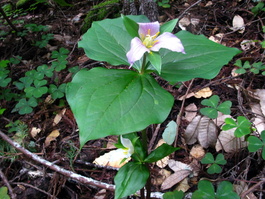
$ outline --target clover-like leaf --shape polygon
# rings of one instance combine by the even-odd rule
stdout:
[[[249,144],[248,145],[248,150],[251,152],[255,152],[259,150],[260,149],[262,149],[262,157],[265,161],[265,131],[262,131],[261,134],[261,139],[260,139],[257,137],[253,136],[249,136],[248,140],[247,140]]]
[[[20,115],[31,113],[33,111],[33,107],[36,107],[38,105],[37,101],[34,97],[30,97],[32,98],[28,98],[30,99],[28,100],[24,98],[20,99],[18,103],[17,103],[15,107],[12,111],[12,112],[17,111],[18,111]]]
[[[238,116],[237,119],[237,121],[235,121],[231,118],[226,118],[225,121],[226,124],[223,127],[222,125],[222,130],[228,130],[234,128],[236,128],[235,133],[234,131],[235,137],[241,137],[247,135],[251,133],[251,123],[248,119],[243,116]]]
[[[55,58],[59,60],[62,60],[67,58],[67,54],[69,53],[69,50],[65,48],[60,48],[59,51],[52,51],[52,56],[50,57]]]
[[[64,96],[66,84],[61,84],[58,88],[56,85],[52,84],[50,84],[49,90],[49,94],[50,92],[53,99],[63,98],[62,97]]]
[[[202,164],[212,164],[207,170],[208,173],[211,174],[217,173],[221,173],[222,169],[219,165],[219,164],[221,165],[225,165],[227,162],[224,158],[223,154],[218,154],[215,160],[212,154],[208,152],[209,153],[206,153],[204,157],[201,161]]]
[[[181,199],[185,196],[184,195],[183,191],[180,191],[176,190],[172,192],[167,192],[164,194],[163,195],[163,199]]]
[[[199,180],[198,186],[198,190],[195,191],[192,195],[192,199],[215,199],[215,191],[213,186],[212,183],[206,180],[201,180],[200,182]]]

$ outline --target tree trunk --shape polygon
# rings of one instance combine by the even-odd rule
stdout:
[[[128,15],[146,15],[149,19],[151,21],[157,21],[158,19],[158,11],[157,4],[153,1],[155,0],[123,0],[123,14]],[[139,2],[138,4],[137,6],[137,2]],[[136,8],[139,7],[139,9]]]

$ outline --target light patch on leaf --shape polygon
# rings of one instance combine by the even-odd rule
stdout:
[[[182,119],[188,120],[186,121],[190,122],[194,119],[197,114],[198,109],[196,105],[193,103],[190,104],[186,107],[184,108],[185,112],[184,115],[185,113],[185,117]]]
[[[234,133],[235,129],[236,128],[225,131],[221,131],[218,137],[218,139],[215,147],[217,152],[221,150],[225,150],[224,151],[229,153],[230,152],[238,151],[241,148],[243,148],[247,146],[247,142],[244,139],[244,137],[238,138],[234,136]]]

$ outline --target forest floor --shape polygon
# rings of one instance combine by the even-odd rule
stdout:
[[[235,189],[242,198],[261,199],[265,197],[265,161],[261,155],[261,150],[251,154],[247,148],[246,142],[230,139],[227,146],[202,148],[197,141],[189,145],[184,135],[188,125],[192,123],[194,117],[200,115],[201,101],[214,95],[218,95],[222,101],[232,101],[231,117],[243,116],[250,120],[253,128],[258,129],[252,133],[259,138],[261,131],[265,129],[265,89],[265,84],[263,72],[264,68],[257,72],[252,69],[256,62],[264,66],[264,47],[260,43],[265,40],[265,11],[259,11],[252,10],[258,3],[250,0],[244,1],[235,0],[205,1],[185,0],[187,1],[170,1],[170,8],[158,7],[160,23],[182,16],[178,27],[174,28],[175,33],[184,28],[196,35],[202,34],[208,38],[223,45],[240,49],[242,52],[221,69],[220,73],[212,81],[199,78],[190,81],[184,82],[176,87],[166,84],[162,79],[160,83],[174,95],[175,101],[173,109],[165,122],[161,124],[152,125],[148,128],[149,148],[155,148],[162,135],[169,121],[176,120],[183,105],[183,116],[179,122],[177,144],[181,149],[171,155],[170,159],[181,162],[187,165],[195,161],[199,168],[193,177],[187,176],[180,183],[177,178],[168,190],[180,189],[187,193],[194,192],[197,188],[198,180],[207,179],[214,183],[225,180],[235,184]],[[37,5],[31,10],[27,10],[31,4],[24,5],[23,10],[16,14],[13,9],[8,17],[17,29],[21,32],[25,29],[25,24],[31,24],[49,26],[47,31],[33,25],[31,30],[21,37],[15,34],[13,30],[1,16],[0,33],[0,53],[1,60],[9,60],[8,68],[8,77],[12,79],[5,85],[0,84],[0,131],[9,136],[14,141],[18,142],[33,153],[63,168],[108,184],[114,184],[113,179],[117,171],[111,167],[100,167],[92,162],[97,158],[113,149],[112,145],[117,139],[116,135],[93,141],[89,141],[79,152],[78,126],[63,94],[55,100],[51,100],[50,96],[54,91],[47,92],[38,97],[38,104],[17,106],[23,92],[23,88],[19,90],[15,85],[27,72],[35,69],[44,64],[49,65],[57,58],[52,52],[63,48],[67,49],[67,62],[50,77],[46,78],[48,87],[52,83],[58,86],[71,81],[73,72],[83,67],[90,68],[97,66],[108,67],[107,63],[90,60],[78,46],[78,42],[82,36],[81,29],[86,13],[95,5],[103,1],[69,0],[73,7],[61,7],[57,4]],[[32,198],[49,198],[80,199],[85,198],[106,199],[115,198],[112,190],[106,190],[71,179],[33,160],[20,151],[15,151],[4,141],[0,139],[0,188],[9,185],[9,195],[19,199]],[[201,153],[211,152],[215,156],[219,153],[223,154],[228,164],[222,165],[222,173],[212,174],[206,173],[207,167],[200,163]],[[163,169],[157,165],[153,165],[151,170],[152,186],[152,192],[167,192],[161,189],[161,184],[166,177],[164,173],[173,172],[166,164]],[[244,63],[249,62],[251,66],[242,75],[233,73],[237,59]],[[105,17],[112,17],[121,13],[122,5],[115,4],[115,12],[111,9],[107,10]],[[45,39],[42,35],[54,34],[51,39]],[[218,136],[222,132],[218,124],[217,130]],[[8,5],[7,1],[2,1],[1,6]],[[35,41],[45,41],[42,46]],[[29,110],[30,113],[22,114]]]

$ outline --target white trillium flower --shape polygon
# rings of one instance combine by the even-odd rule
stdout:
[[[136,37],[131,40],[131,47],[129,51],[126,55],[129,63],[130,63],[130,67],[135,63],[133,62],[140,60],[146,52],[151,53],[151,51],[155,51],[156,52],[160,50],[162,48],[168,49],[175,52],[180,52],[184,54],[185,54],[184,48],[180,39],[173,34],[169,32],[165,32],[160,35],[159,31],[160,27],[159,22],[155,21],[157,22],[145,23],[138,23],[139,25],[139,29],[138,31],[139,37]]]

